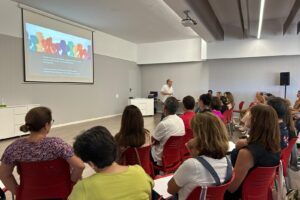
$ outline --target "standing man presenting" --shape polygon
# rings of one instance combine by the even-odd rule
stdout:
[[[172,88],[173,81],[171,79],[167,79],[166,84],[162,86],[161,90],[160,94],[161,93],[162,100],[163,104],[167,98],[171,96],[173,96],[174,91],[173,90],[173,86]]]
[[[164,104],[167,98],[171,96],[173,96],[174,91],[172,86],[173,82],[171,79],[167,79],[166,84],[162,86],[160,93],[161,95],[161,100],[163,104]],[[165,117],[163,111],[162,114],[161,120]],[[164,108],[164,105],[163,106]]]

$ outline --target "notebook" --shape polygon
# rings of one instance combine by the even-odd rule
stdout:
[[[172,195],[167,192],[168,184],[169,180],[173,177],[173,174],[171,174],[157,179],[155,180],[154,181],[155,184],[153,190],[165,199],[166,199],[172,196]]]

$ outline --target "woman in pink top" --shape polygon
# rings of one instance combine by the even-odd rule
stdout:
[[[221,106],[222,106],[221,100],[217,97],[212,97],[211,106],[212,113],[218,117],[222,120],[224,121],[224,117],[220,110],[221,110]]]

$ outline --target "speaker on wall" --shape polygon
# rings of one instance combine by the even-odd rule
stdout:
[[[290,85],[290,72],[281,72],[280,75],[280,85]]]

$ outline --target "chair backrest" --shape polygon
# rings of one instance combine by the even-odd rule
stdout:
[[[235,178],[235,174],[233,173],[230,181],[222,185],[218,186],[208,186],[206,190],[206,200],[223,200],[224,198],[224,194],[227,189],[234,179]],[[198,187],[194,189],[187,198],[186,200],[199,200],[202,191],[202,187]]]
[[[183,144],[187,143],[189,140],[193,138],[193,133],[191,129],[188,129],[183,137]]]
[[[132,147],[128,148],[123,152],[122,156],[125,165],[133,165],[137,164],[141,165],[147,174],[148,174],[152,177],[154,177],[154,172],[152,163],[150,157],[151,145],[148,146],[137,148]]]
[[[270,199],[270,188],[275,178],[276,170],[279,166],[275,166],[273,167],[258,167],[256,168],[248,174],[243,183],[242,188],[242,200],[253,200],[262,199],[266,200]]]
[[[292,138],[288,143],[288,146],[284,149],[283,149],[281,153],[281,157],[283,168],[283,174],[285,178],[287,176],[287,172],[288,164],[291,153],[292,150],[294,146],[298,139],[298,137],[294,137],[296,138]]]
[[[183,140],[184,136],[171,136],[167,141],[164,146],[164,148],[162,156],[162,162],[163,166],[167,172],[175,171],[178,168],[182,162],[182,151],[181,151],[183,144]]]
[[[70,169],[69,165],[65,160],[61,159],[56,159],[56,160],[33,162],[27,162],[19,163],[17,167],[20,175],[20,185],[17,192],[16,200],[41,199],[67,199],[67,198],[71,192],[73,185],[70,175]]]
[[[183,137],[183,141],[182,143],[183,145],[181,149],[182,158],[182,162],[187,159],[191,157],[190,154],[190,153],[185,144],[191,139],[193,138],[193,134],[191,129],[188,129]]]
[[[244,101],[241,101],[239,104],[239,110],[241,111],[243,109]]]
[[[224,118],[224,123],[227,124],[231,122],[232,117],[233,109],[228,109],[230,110],[226,110],[223,114]]]

